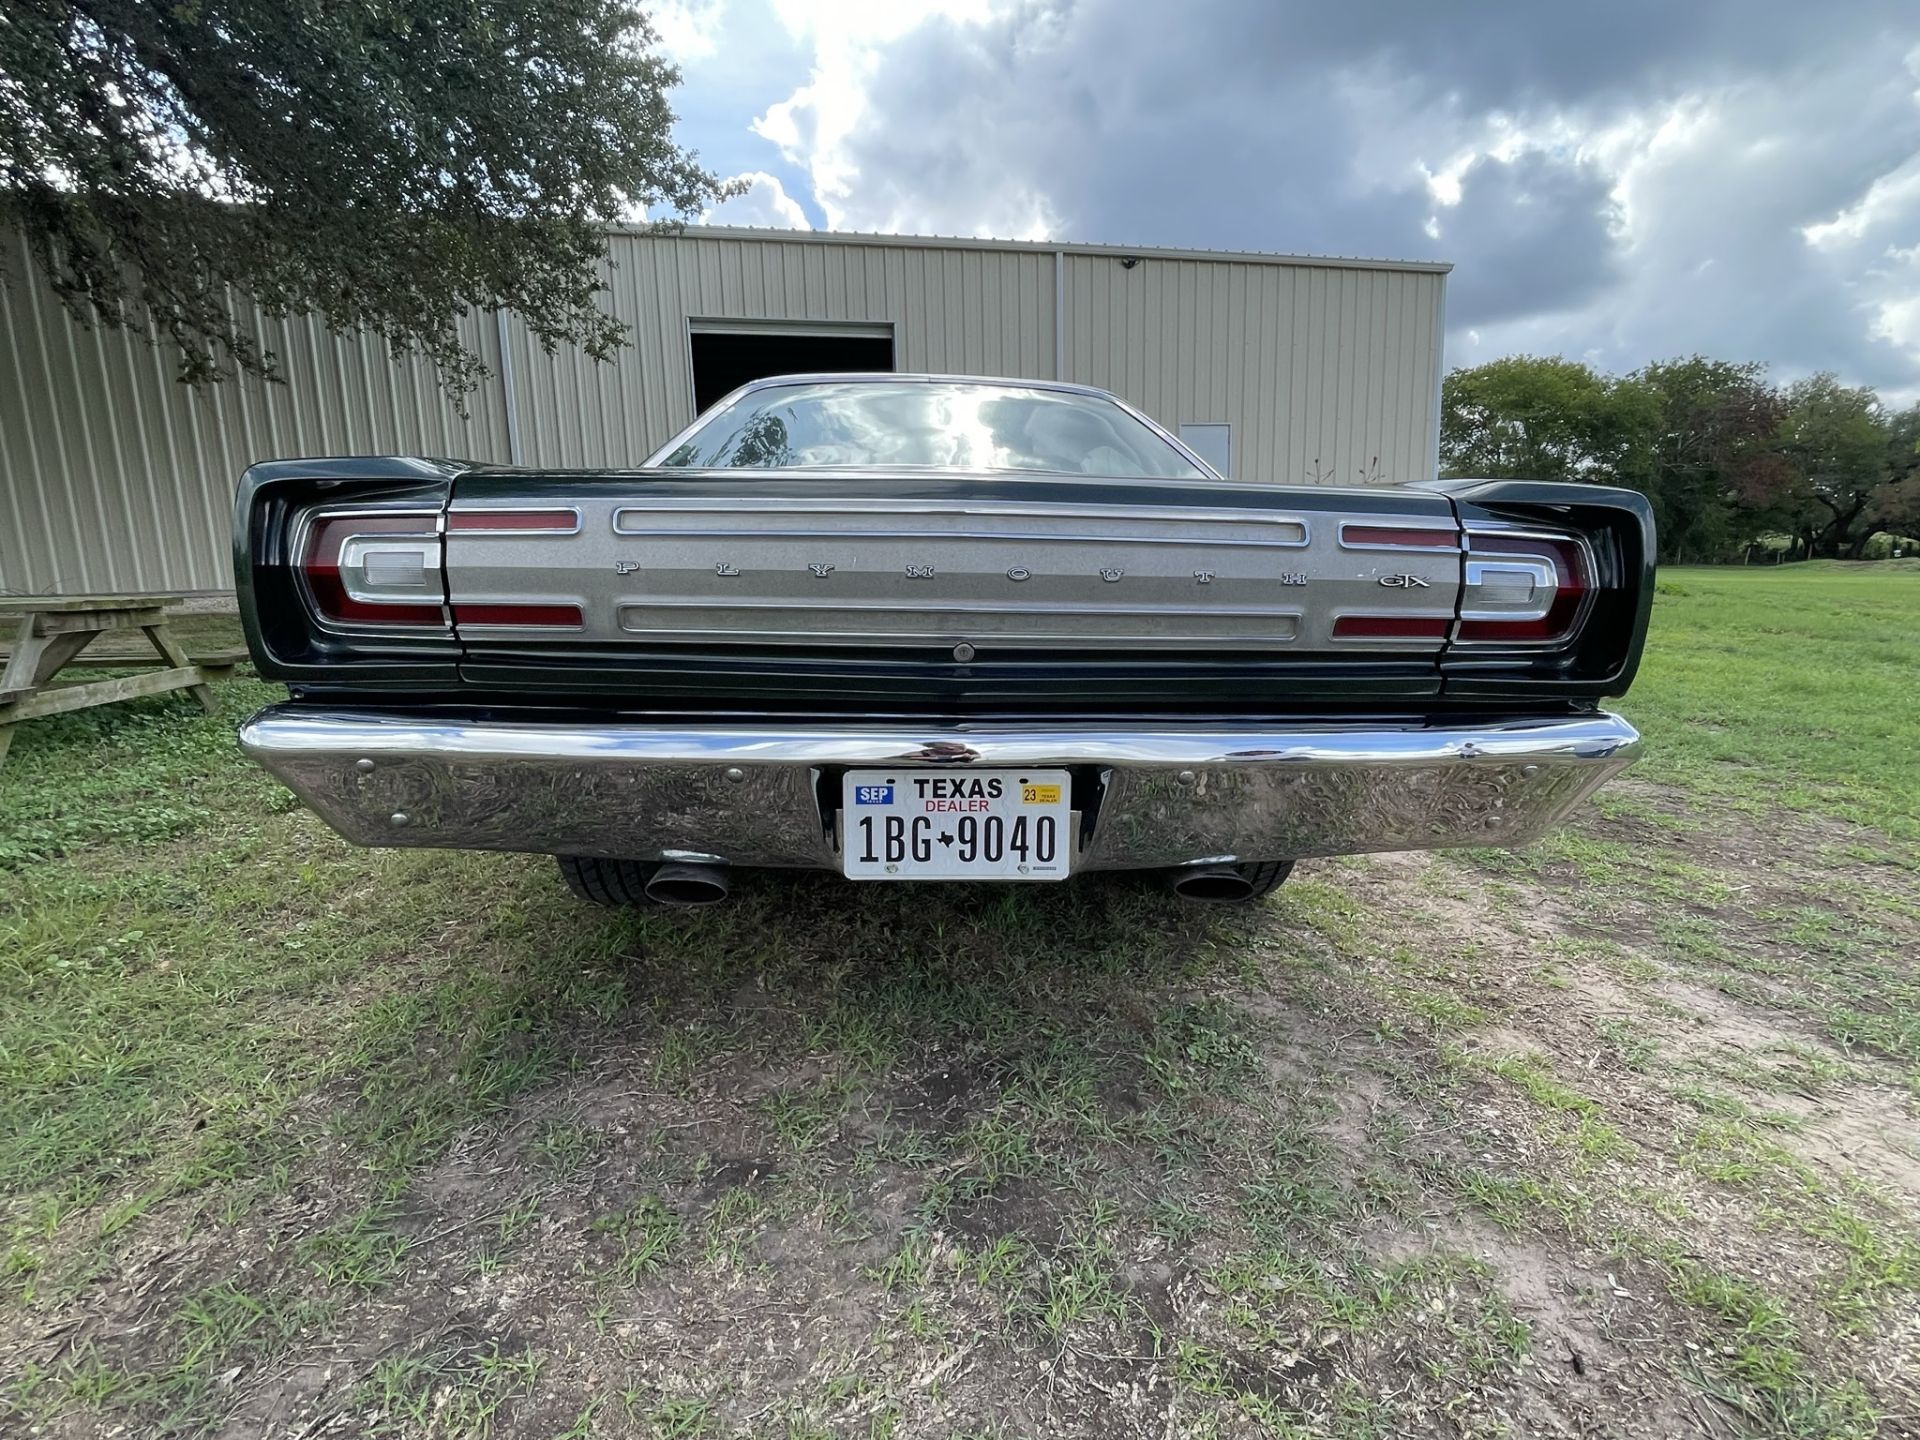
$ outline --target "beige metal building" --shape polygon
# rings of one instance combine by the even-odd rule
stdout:
[[[334,336],[315,320],[263,324],[263,339],[282,364],[284,385],[244,379],[196,393],[174,381],[174,356],[133,336],[75,324],[31,269],[22,245],[0,250],[10,283],[0,288],[0,593],[74,593],[125,589],[230,590],[229,507],[236,477],[254,459],[353,453],[415,453],[547,466],[635,464],[719,394],[750,377],[801,370],[890,369],[1064,379],[1108,387],[1162,422],[1236,480],[1279,483],[1386,483],[1435,473],[1446,265],[1115,247],[704,228],[669,237],[620,231],[611,239],[605,303],[632,328],[633,346],[607,365],[566,349],[550,356],[508,315],[473,315],[467,337],[494,372],[462,412],[440,393],[430,366],[391,359],[377,338]]]

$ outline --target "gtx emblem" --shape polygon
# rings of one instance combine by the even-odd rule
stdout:
[[[740,575],[738,567],[728,562],[717,562],[715,566],[715,574],[719,577],[731,577]]]
[[[810,562],[806,568],[817,578],[826,579],[836,567],[832,563]]]
[[[1110,583],[1118,582],[1125,572],[1120,568],[1114,567],[1101,567],[1098,573],[1103,582]]]
[[[1407,574],[1381,576],[1378,583],[1383,586],[1402,589],[1421,588],[1430,588],[1429,581],[1421,577]]]

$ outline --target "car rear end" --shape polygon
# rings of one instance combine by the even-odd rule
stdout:
[[[814,866],[865,879],[1053,880],[1085,870],[1154,869],[1201,875],[1310,855],[1528,841],[1631,760],[1639,737],[1597,702],[1626,688],[1637,665],[1651,590],[1652,525],[1642,496],[1603,487],[1472,481],[1375,490],[1285,489],[1194,477],[1029,475],[913,466],[544,472],[389,459],[279,462],[250,469],[239,493],[235,556],[255,661],[293,697],[247,723],[246,749],[357,843],[519,850],[665,866]]]
[[[884,482],[813,481],[772,509],[716,511],[699,483],[529,475],[383,462],[301,463],[250,471],[242,507],[249,636],[263,674],[289,683],[293,698],[246,726],[247,749],[355,842],[836,868],[866,878],[1053,878],[1079,869],[1143,868],[1460,844],[1520,843],[1552,825],[1633,754],[1633,732],[1594,703],[1630,678],[1644,617],[1646,536],[1638,496],[1498,484],[1386,494],[1274,493],[1231,513],[1090,500],[880,500]],[[994,772],[1036,800],[1032,854],[976,836],[964,809],[942,830],[886,829],[902,812],[859,797],[906,794],[915,773]]]

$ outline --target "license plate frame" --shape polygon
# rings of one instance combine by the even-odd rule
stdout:
[[[841,778],[840,851],[842,875],[853,880],[983,881],[1025,883],[1065,880],[1072,873],[1074,826],[1071,777],[1067,770],[1049,767],[1000,767],[954,771],[923,767],[849,769]]]

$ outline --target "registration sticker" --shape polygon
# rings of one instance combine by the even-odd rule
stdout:
[[[892,805],[894,797],[894,786],[890,784],[862,784],[854,786],[854,803],[860,805]]]
[[[1058,805],[1061,799],[1062,789],[1058,784],[1029,784],[1021,786],[1021,805]]]

